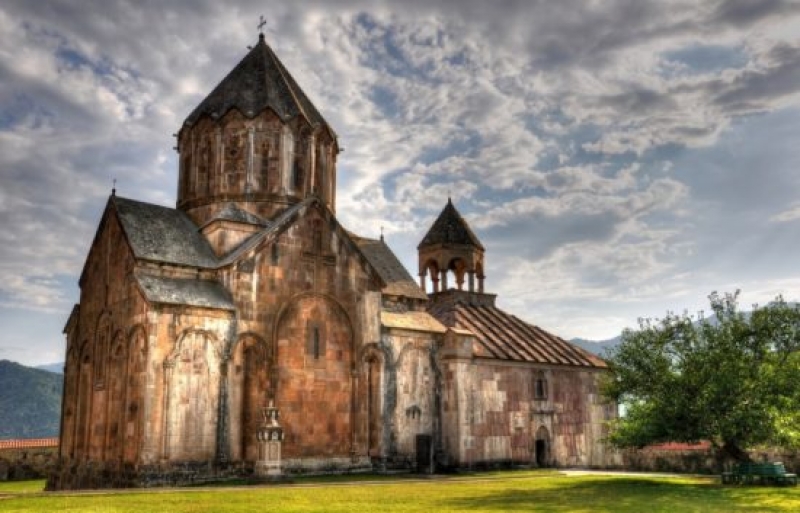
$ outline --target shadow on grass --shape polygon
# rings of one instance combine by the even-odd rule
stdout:
[[[800,504],[800,493],[795,489],[754,487],[746,488],[722,486],[711,481],[688,482],[684,480],[662,480],[634,478],[593,477],[589,478],[568,478],[554,479],[549,483],[537,480],[536,484],[507,487],[501,491],[455,499],[447,499],[440,502],[442,509],[465,511],[475,510],[488,511],[612,512],[616,513],[629,512],[674,512],[797,511]]]

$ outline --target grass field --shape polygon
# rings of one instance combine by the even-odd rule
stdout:
[[[722,486],[713,478],[677,478],[593,476],[568,477],[556,473],[531,471],[484,474],[467,477],[450,477],[427,479],[398,478],[348,482],[345,477],[316,483],[301,479],[293,485],[254,486],[233,488],[164,489],[91,493],[39,493],[44,482],[0,483],[0,512],[125,512],[138,513],[164,511],[169,513],[198,512],[452,512],[476,512],[525,511],[548,512],[765,512],[800,512],[800,487]]]

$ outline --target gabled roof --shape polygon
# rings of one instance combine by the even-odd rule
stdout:
[[[270,108],[285,121],[301,114],[313,126],[321,125],[329,126],[266,42],[262,33],[257,44],[195,109],[187,118],[184,124],[195,124],[204,114],[216,119],[232,109],[236,109],[246,116],[251,118]]]
[[[360,237],[351,234],[354,241],[367,259],[377,271],[386,284],[382,291],[384,294],[407,297],[416,299],[427,300],[427,295],[417,284],[393,252],[384,241]]]
[[[481,250],[485,250],[483,246],[460,214],[456,209],[448,197],[448,202],[438,217],[420,243],[417,249],[438,244],[461,244],[474,246]]]
[[[475,306],[461,303],[432,305],[428,311],[446,326],[467,329],[475,335],[480,345],[476,357],[546,364],[598,368],[607,368],[606,363],[600,358],[536,326],[529,324],[510,314],[494,306]]]
[[[235,306],[229,292],[218,282],[209,280],[170,278],[141,273],[136,275],[136,279],[147,300],[152,303],[195,306],[214,309],[235,310]]]
[[[216,266],[217,260],[209,244],[188,216],[180,210],[137,201],[112,195],[111,201],[115,205],[120,222],[136,258],[158,262],[204,268],[212,268]]]
[[[326,205],[314,194],[288,208],[272,220],[267,227],[253,235],[221,259],[218,264],[218,268],[230,265],[245,257],[250,251],[257,248],[266,241],[275,237],[281,233],[297,220],[308,208],[315,206],[321,209],[331,222],[331,226],[337,231],[343,242],[348,243],[368,272],[375,276],[381,285],[386,286],[383,277],[368,258],[364,254],[354,240],[352,235],[344,229]]]
[[[266,226],[268,223],[260,217],[245,210],[233,203],[226,203],[221,210],[214,215],[202,228],[203,228],[216,221],[227,221],[253,225],[260,226]]]
[[[299,202],[293,205],[274,218],[268,226],[247,239],[220,260],[219,267],[229,265],[235,262],[248,252],[256,247],[266,239],[281,232],[298,218],[301,213],[312,204],[319,201],[316,196],[310,196]]]

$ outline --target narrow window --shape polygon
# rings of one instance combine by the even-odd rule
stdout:
[[[303,185],[304,179],[303,166],[301,157],[297,156],[294,161],[292,171],[292,178],[293,186],[296,192],[300,193]]]
[[[313,355],[315,360],[318,360],[320,357],[320,337],[319,328],[315,326],[313,329]]]
[[[547,383],[546,378],[540,377],[535,380],[535,389],[534,393],[535,399],[547,399]]]
[[[278,265],[279,261],[279,248],[277,242],[274,242],[272,247],[271,250],[271,259],[272,265]]]

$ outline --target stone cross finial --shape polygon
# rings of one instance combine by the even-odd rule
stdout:
[[[263,15],[261,15],[257,27],[259,30],[260,35],[263,35],[263,27],[267,24]]]

